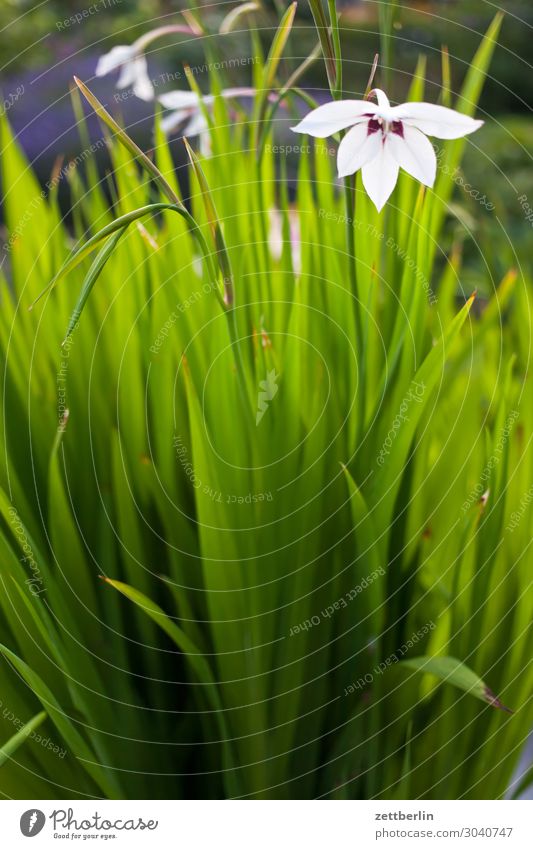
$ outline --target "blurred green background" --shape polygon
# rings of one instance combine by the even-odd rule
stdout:
[[[454,68],[458,84],[466,63],[479,42],[479,36],[500,7],[506,14],[500,46],[491,70],[494,81],[489,81],[484,91],[483,102],[490,105],[492,111],[524,111],[531,105],[531,89],[526,58],[530,54],[533,29],[533,4],[527,0],[518,0],[503,5],[481,0],[445,0],[441,2],[399,3],[395,20],[396,43],[395,66],[399,71],[399,77],[410,72],[420,49],[427,53],[432,78],[438,78],[440,64],[439,53],[441,45],[445,44],[456,61]],[[74,54],[83,55],[115,40],[129,42],[145,32],[147,20],[154,26],[167,22],[188,5],[184,2],[164,2],[160,0],[75,0],[49,0],[39,3],[28,0],[0,0],[0,25],[3,35],[0,45],[0,60],[3,73],[11,75],[30,69],[45,68]],[[372,0],[339,0],[338,7],[342,14],[345,57],[348,63],[353,63],[354,84],[361,79],[358,66],[366,61],[368,52],[378,47],[377,22],[380,3]],[[307,2],[300,0],[298,12],[300,27],[293,38],[302,49],[312,44],[314,37],[312,30],[306,33],[301,29],[312,24]],[[200,2],[205,8],[204,14],[212,31],[236,2]],[[262,0],[263,13],[255,16],[267,30],[277,15],[276,8],[284,8],[288,3]],[[242,50],[242,38],[236,35],[228,39],[228,49]],[[61,24],[72,16],[93,9],[80,23]],[[192,61],[195,51],[189,47],[186,52]]]

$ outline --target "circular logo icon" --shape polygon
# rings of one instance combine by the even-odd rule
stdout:
[[[45,813],[37,809],[30,809],[23,813],[20,819],[20,829],[23,835],[27,837],[33,837],[40,833],[44,826],[46,821]]]

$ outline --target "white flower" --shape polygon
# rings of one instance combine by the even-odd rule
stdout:
[[[171,110],[161,121],[162,132],[168,133],[187,121],[182,133],[187,137],[197,135],[203,132],[208,126],[205,116],[201,109],[199,96],[194,91],[182,91],[176,90],[161,95],[158,100],[165,108]],[[202,100],[207,109],[212,104],[215,98],[211,95],[205,95]]]
[[[96,69],[96,76],[100,77],[120,68],[121,72],[117,84],[117,88],[121,89],[131,86],[135,95],[146,102],[152,100],[154,96],[154,88],[148,75],[146,57],[135,41],[132,45],[122,45],[113,47],[110,52],[100,57]]]
[[[121,89],[131,86],[135,95],[146,102],[154,99],[154,87],[148,75],[146,58],[143,51],[154,41],[163,36],[178,33],[195,36],[201,35],[201,31],[196,27],[194,20],[191,25],[180,24],[163,26],[150,31],[136,40],[130,45],[121,45],[113,47],[109,52],[99,58],[95,73],[98,78],[118,69],[122,69],[117,84],[117,88]]]
[[[164,133],[169,133],[180,125],[186,123],[183,129],[183,135],[187,137],[203,134],[208,128],[208,123],[201,108],[199,95],[192,91],[182,91],[176,90],[161,95],[158,100],[166,108],[172,111],[161,120],[161,127]],[[222,91],[221,96],[225,98],[241,97],[245,96],[252,97],[256,94],[253,88],[230,88]],[[202,102],[207,109],[211,108],[215,100],[215,95],[202,95]],[[207,154],[206,139],[202,136],[203,148]]]
[[[363,185],[378,211],[382,209],[395,187],[400,167],[429,188],[433,186],[436,174],[436,155],[427,135],[443,139],[455,139],[472,133],[482,125],[483,121],[473,119],[450,108],[423,102],[408,102],[392,107],[385,93],[378,88],[371,93],[377,97],[377,104],[364,100],[334,101],[312,110],[292,131],[323,138],[351,127],[340,142],[337,158],[339,178],[351,175],[361,168]]]

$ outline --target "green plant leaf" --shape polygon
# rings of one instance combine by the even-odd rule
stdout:
[[[280,23],[268,54],[263,71],[261,88],[258,92],[254,109],[254,146],[257,150],[261,126],[264,117],[270,91],[274,83],[279,64],[288,38],[290,33],[296,12],[297,2],[293,2],[287,9]]]
[[[261,9],[260,3],[255,2],[245,2],[231,10],[224,18],[220,24],[219,31],[222,34],[228,34],[234,29],[242,17],[253,12]]]
[[[66,275],[80,264],[94,249],[100,242],[118,231],[124,231],[132,222],[149,215],[165,210],[177,210],[175,204],[167,203],[153,203],[127,213],[115,219],[92,236],[82,245],[74,250],[48,284],[42,290],[32,303],[30,309],[42,298],[44,294],[48,291]]]
[[[290,4],[281,21],[273,41],[265,64],[264,75],[264,91],[262,95],[265,99],[269,91],[272,87],[283,52],[292,27],[297,7],[297,1]]]
[[[36,715],[30,720],[0,748],[0,768],[5,764],[18,749],[27,739],[34,730],[40,726],[47,717],[47,713],[43,711]]]
[[[125,227],[112,235],[104,245],[95,258],[84,280],[80,294],[74,310],[71,316],[65,335],[64,345],[79,321],[81,314],[94,285],[119,241],[125,233]]]
[[[30,311],[42,297],[66,275],[79,265],[94,249],[102,240],[119,231],[121,236],[130,223],[148,215],[166,210],[177,212],[185,218],[193,235],[199,244],[203,256],[214,279],[211,256],[204,238],[191,215],[180,205],[164,203],[153,203],[122,215],[103,228],[72,253],[54,277],[40,293],[30,306]],[[87,300],[88,295],[119,239],[108,244],[97,257],[86,278],[82,290],[82,295],[89,280],[90,286],[83,303]],[[222,306],[224,306],[219,289],[214,286],[214,291]]]
[[[120,142],[150,175],[155,181],[164,195],[177,207],[185,212],[185,208],[180,199],[175,193],[170,185],[153,162],[136,144],[112,117],[101,103],[84,83],[74,76],[75,83],[98,116],[115,135]]]
[[[309,4],[313,17],[319,38],[326,69],[329,85],[332,92],[335,90],[337,83],[337,69],[335,53],[333,42],[330,30],[324,10],[322,0],[309,0]]]
[[[328,0],[329,11],[335,64],[335,86],[332,95],[337,99],[342,95],[343,79],[342,58],[339,23],[339,15],[336,8],[336,0]]]
[[[292,93],[294,93],[304,100],[311,109],[315,108],[318,105],[314,99],[304,91],[297,87],[296,84],[310,67],[315,63],[319,56],[321,51],[320,43],[318,43],[305,60],[299,65],[276,95],[275,99],[269,104],[259,134],[256,154],[259,165],[263,157],[265,140],[270,129],[274,118],[283,100]]]
[[[209,225],[215,246],[217,259],[222,272],[224,288],[224,303],[229,307],[233,305],[234,298],[233,277],[230,261],[219,218],[205,176],[198,159],[185,137],[184,142],[190,162],[199,185]]]
[[[236,792],[237,786],[234,772],[234,759],[231,749],[231,745],[223,708],[215,681],[209,665],[202,652],[199,651],[194,643],[176,623],[171,620],[158,605],[146,596],[130,586],[122,582],[103,577],[105,582],[116,589],[137,606],[165,632],[185,656],[196,674],[200,683],[205,685],[207,695],[219,727],[222,738],[221,742],[225,753],[226,767],[230,773],[227,777],[232,792]]]
[[[401,661],[399,665],[419,672],[431,674],[444,683],[449,683],[462,690],[472,695],[495,708],[500,709],[508,713],[513,712],[503,704],[481,678],[467,666],[455,658],[451,657],[436,657],[423,656]]]
[[[54,724],[71,750],[71,754],[77,758],[102,791],[110,798],[114,799],[122,797],[116,780],[112,772],[107,770],[97,763],[95,754],[93,753],[45,683],[25,662],[4,645],[0,644],[0,653],[11,664],[44,707],[50,719]]]

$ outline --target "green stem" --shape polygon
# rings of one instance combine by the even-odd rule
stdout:
[[[355,263],[355,213],[356,209],[355,198],[355,189],[352,177],[346,177],[344,182],[345,188],[345,207],[346,229],[346,244],[348,256],[349,274],[350,289],[354,299],[355,307],[354,311],[358,351],[359,356],[361,352],[362,333],[359,296],[357,278]]]
[[[342,67],[342,59],[340,39],[340,34],[336,9],[336,0],[328,0],[330,19],[332,32],[333,46],[335,57],[336,74],[335,91],[334,97],[337,99],[341,97],[343,90]]]
[[[355,261],[355,215],[356,211],[355,190],[355,177],[346,177],[344,182],[345,190],[346,245],[348,257],[349,278],[350,288],[354,303],[355,341],[355,346],[359,375],[359,392],[363,402],[361,407],[362,413],[362,421],[364,421],[364,401],[365,395],[363,357],[363,336],[361,314],[361,310]],[[355,435],[357,442],[357,431]]]
[[[242,356],[241,347],[241,343],[238,332],[235,309],[234,305],[226,309],[227,324],[237,373],[240,392],[245,412],[247,416],[253,414],[253,400],[250,393]]]

